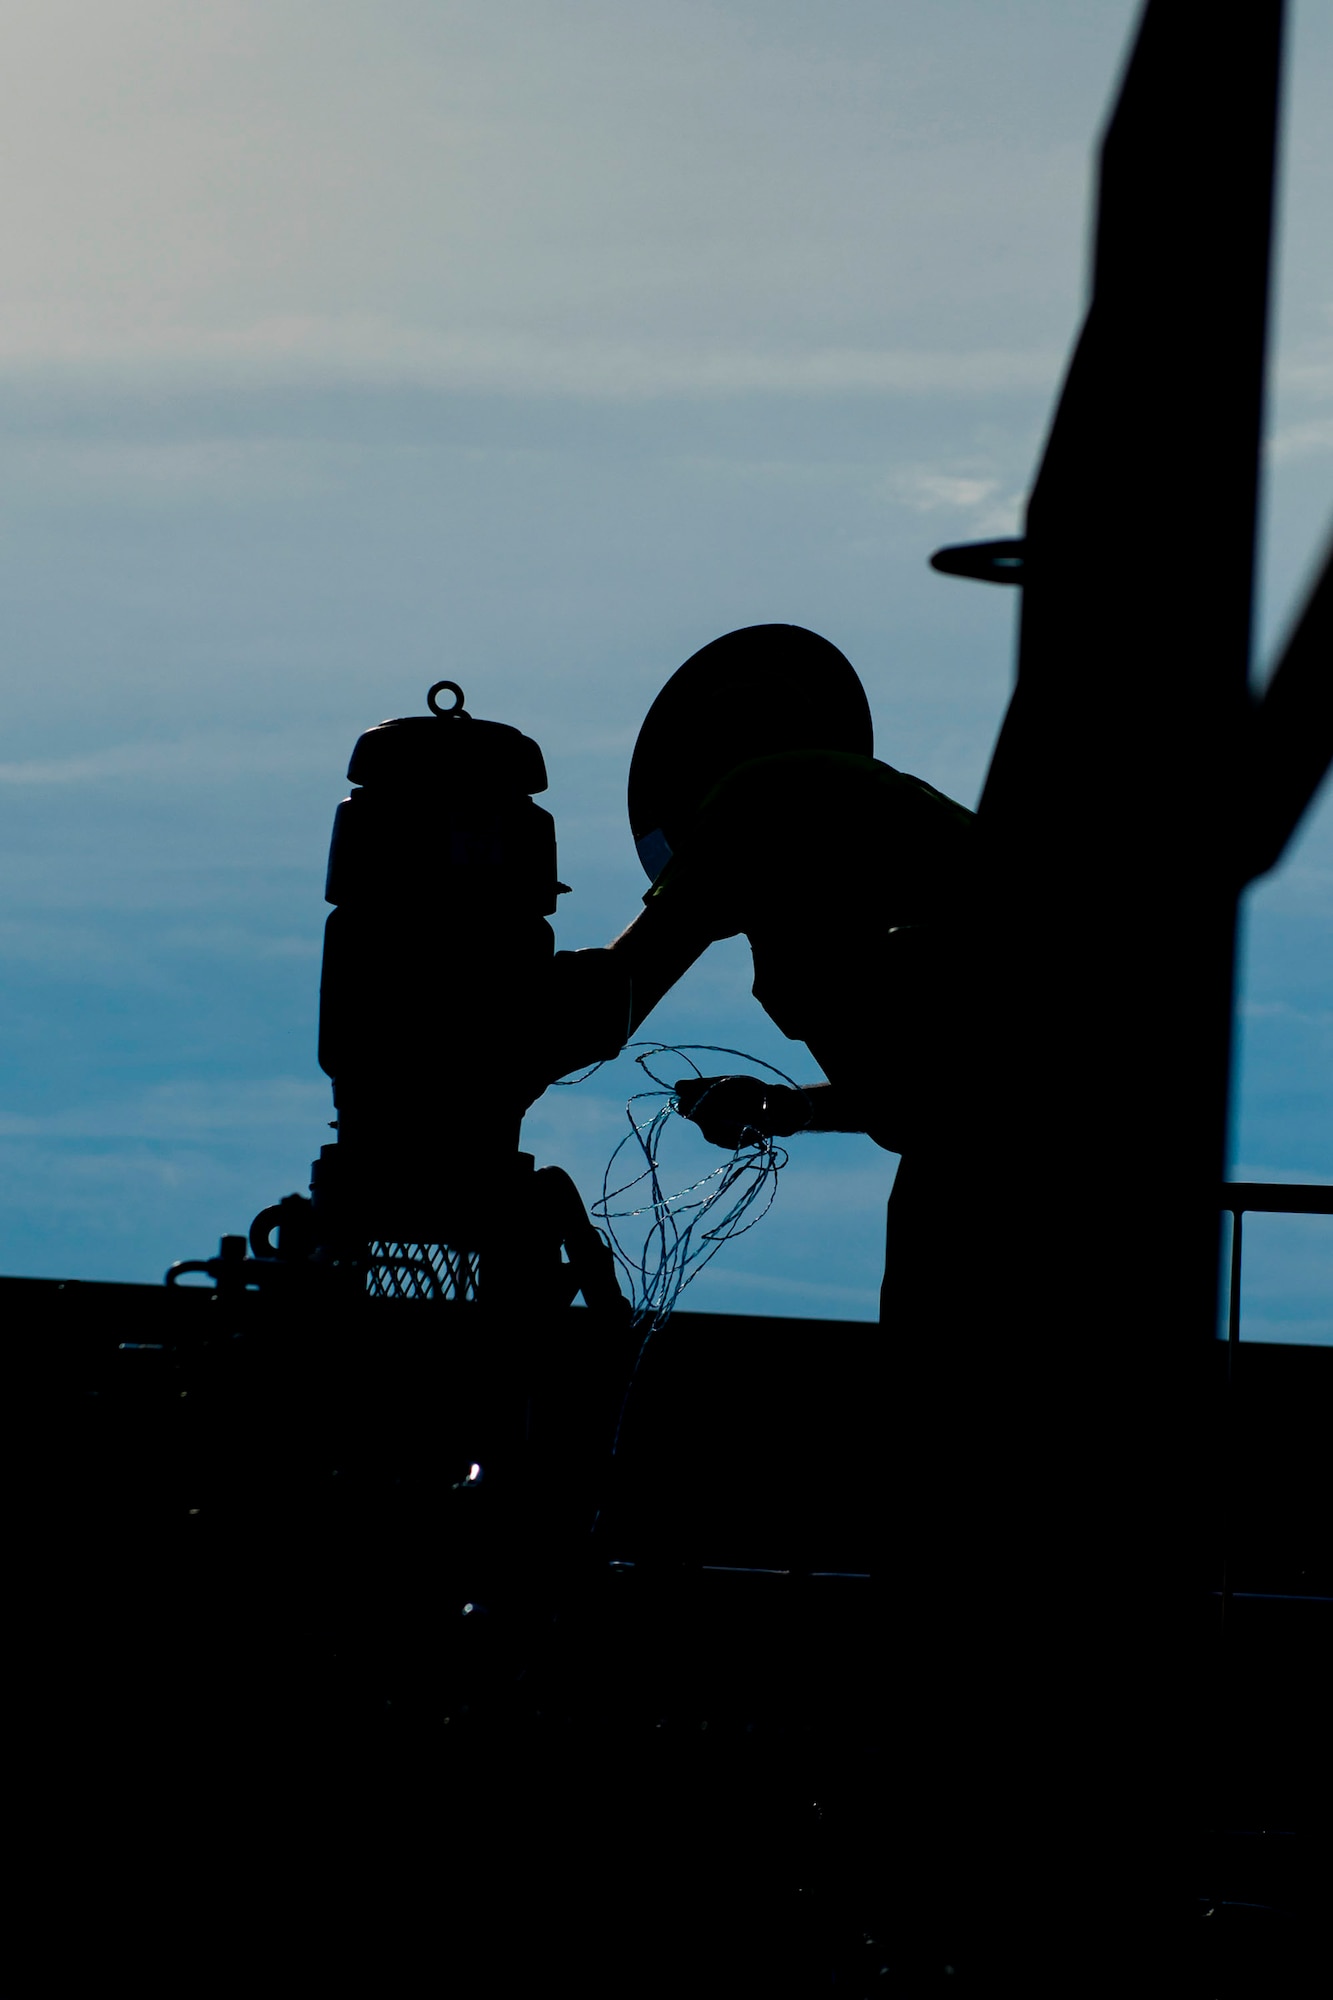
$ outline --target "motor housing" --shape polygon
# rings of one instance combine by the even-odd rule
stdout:
[[[531,797],[548,785],[541,748],[515,727],[470,717],[457,687],[443,682],[430,691],[431,714],[387,720],[359,737],[347,769],[355,789],[336,809],[325,894],[334,907],[326,923],[320,1002],[319,1062],[333,1082],[339,1142],[324,1149],[315,1177],[316,1200],[337,1239],[436,1241],[475,1238],[503,1185],[523,1170],[517,1144],[523,1111],[550,1079],[541,1052],[555,943],[549,921],[559,894],[554,821]],[[451,709],[437,703],[445,687],[457,697]]]

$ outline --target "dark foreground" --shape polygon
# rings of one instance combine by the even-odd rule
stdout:
[[[626,1411],[614,1466],[607,1453],[633,1342],[580,1309],[522,1336],[465,1307],[374,1300],[342,1313],[247,1294],[229,1305],[204,1292],[3,1280],[23,1477],[21,1542],[36,1588],[16,1641],[37,1679],[11,1720],[34,1777],[25,1842],[48,1982],[94,1977],[185,1994],[221,1983],[372,1991],[807,1994],[982,1992],[965,1880],[935,1909],[904,1887],[914,1836],[895,1807],[895,1767],[917,1724],[895,1693],[916,1617],[880,1482],[887,1346],[876,1326],[679,1314],[650,1347]],[[1219,1567],[1199,1602],[1208,1793],[1183,1887],[1179,1960],[1167,1982],[1145,1966],[1143,1990],[1268,1995],[1327,1992],[1329,1622],[1333,1611],[1327,1472],[1333,1350],[1242,1346],[1217,1497]],[[1111,1879],[1088,1881],[1089,1937],[1132,1914],[1138,1889],[1132,1836]],[[968,1844],[979,1885],[1008,1832],[994,1824]],[[1099,1990],[1092,1963],[1067,1967],[1070,1994]],[[1229,1517],[1231,1554],[1223,1619],[1220,1527]],[[985,1630],[977,1631],[975,1675],[992,1675]]]

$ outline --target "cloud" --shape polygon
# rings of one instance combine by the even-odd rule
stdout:
[[[1024,500],[1023,492],[1003,492],[1001,480],[993,474],[980,471],[915,466],[893,474],[886,484],[889,496],[918,514],[948,512],[968,516],[966,531],[977,538],[1012,535],[1019,531]]]
[[[302,317],[268,320],[232,330],[183,328],[140,334],[122,342],[99,334],[28,342],[0,337],[0,367],[16,379],[39,373],[44,386],[98,379],[130,387],[151,377],[159,391],[163,386],[415,387],[442,391],[626,401],[679,397],[882,394],[978,398],[1019,393],[1049,393],[1058,380],[1065,358],[1056,347],[925,347],[819,342],[721,342],[684,329],[673,339],[610,339],[498,329],[441,333],[379,319],[350,316],[333,319]],[[223,445],[210,445],[201,466],[214,477],[233,473],[249,459]],[[158,478],[179,478],[176,465],[145,457],[144,470]]]
[[[1276,358],[1275,385],[1280,396],[1325,403],[1333,397],[1333,303],[1312,301],[1306,298],[1301,316],[1303,336],[1294,336]]]
[[[1333,452],[1333,418],[1323,418],[1285,425],[1265,444],[1269,459],[1277,463]]]
[[[416,0],[201,0],[183,11],[155,0],[53,0],[12,14],[0,91],[5,127],[6,355],[195,365],[209,358],[273,367],[394,370],[469,385],[520,382],[553,394],[674,394],[682,378],[705,389],[917,380],[966,325],[990,327],[1006,381],[1056,294],[1060,319],[1076,294],[1090,150],[1133,0],[1104,0],[1092,20],[1044,0],[1021,25],[957,0],[809,8],[738,0],[680,0],[665,8],[461,0],[423,9]]]
[[[269,1079],[228,1082],[171,1082],[152,1087],[136,1097],[70,1104],[37,1116],[0,1112],[0,1138],[90,1141],[132,1140],[158,1142],[216,1139],[298,1126],[316,1138],[329,1118],[328,1082],[277,1076]]]
[[[941,473],[916,472],[901,476],[898,485],[902,498],[917,511],[928,512],[941,507],[970,509],[981,505],[997,490],[998,482],[993,478],[959,476]]]
[[[1240,1005],[1238,1011],[1242,1019],[1279,1019],[1309,1026],[1324,1026],[1333,1025],[1333,1010],[1304,1010],[1284,1001],[1257,1002],[1244,1000]]]
[[[193,786],[201,780],[269,775],[287,779],[305,772],[336,780],[349,749],[344,736],[320,728],[287,734],[224,732],[168,741],[127,742],[61,758],[45,758],[0,762],[0,787],[73,787],[128,781]]]

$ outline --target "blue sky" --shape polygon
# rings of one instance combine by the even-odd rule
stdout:
[[[6,22],[0,347],[0,856],[0,1270],[150,1280],[304,1181],[331,1111],[314,1053],[325,843],[352,740],[380,717],[417,710],[431,680],[458,678],[474,712],[517,723],[544,744],[561,844],[561,945],[604,943],[634,912],[643,886],[624,817],[624,775],[639,720],[670,670],[718,632],[771,618],[811,625],[849,653],[870,692],[880,755],[972,803],[1012,679],[1013,600],[928,571],[931,547],[1015,528],[1083,299],[1090,160],[1135,12],[1124,2],[636,0],[437,0],[51,0]],[[1333,202],[1333,18],[1309,0],[1294,9],[1258,651],[1268,659],[1328,527],[1333,484],[1333,302],[1326,233]],[[1332,1180],[1333,810],[1325,800],[1280,871],[1249,898],[1233,1172],[1252,1178]],[[764,1225],[720,1257],[689,1300],[715,1309],[871,1316],[893,1160],[862,1139],[804,1140]],[[1254,1330],[1333,1338],[1333,1224],[1257,1225],[1248,1308]],[[648,1024],[665,1039],[728,1044],[810,1075],[751,1000],[743,945],[711,952]],[[541,1102],[526,1142],[595,1192],[624,1111],[618,1074]],[[702,1156],[674,1133],[682,1180]]]

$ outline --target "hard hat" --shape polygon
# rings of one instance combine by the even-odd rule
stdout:
[[[856,672],[838,648],[811,631],[790,624],[765,624],[737,630],[701,648],[676,671],[653,703],[641,729],[631,761],[628,785],[629,818],[639,857],[651,880],[663,870],[697,807],[717,783],[735,767],[756,758],[802,748],[873,755],[873,729],[867,698]]]

